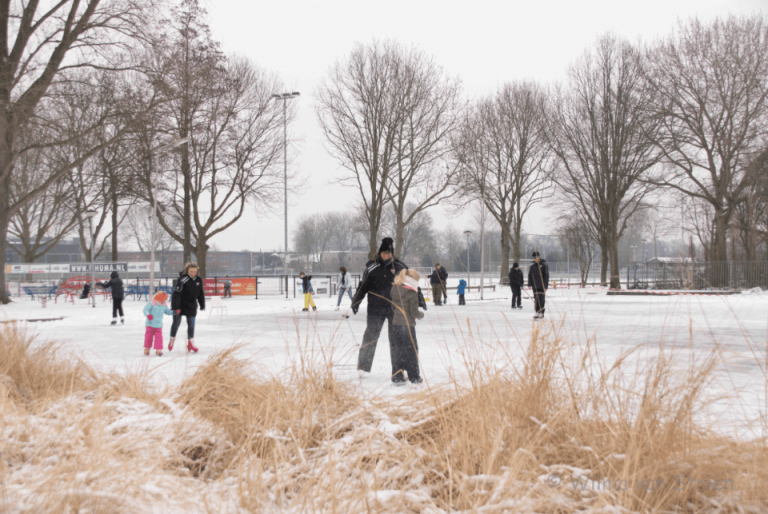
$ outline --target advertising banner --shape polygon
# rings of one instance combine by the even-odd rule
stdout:
[[[240,296],[255,295],[256,291],[256,278],[231,278],[232,285],[231,290],[233,296]],[[224,279],[218,278],[220,279],[204,279],[204,290],[206,296],[224,296]]]
[[[324,278],[320,277],[314,277],[310,282],[315,295],[330,296],[330,279],[327,277]],[[297,293],[304,294],[304,292],[302,289],[302,281],[300,278],[296,278],[296,287]]]
[[[151,263],[148,261],[144,262],[131,262],[127,263],[128,267],[127,271],[130,272],[147,272],[147,273],[151,271]],[[154,272],[160,272],[160,265],[159,261],[155,261],[154,266]]]
[[[108,273],[113,271],[122,272],[128,272],[128,263],[94,263],[94,273]],[[70,264],[70,273],[91,273],[91,267],[90,263],[85,263],[83,264]]]

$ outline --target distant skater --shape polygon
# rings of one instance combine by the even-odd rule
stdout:
[[[521,298],[521,289],[524,285],[524,280],[523,273],[517,262],[514,262],[512,267],[509,272],[509,282],[512,292],[512,302],[511,307],[514,308],[522,309]]]
[[[461,279],[457,288],[457,293],[459,297],[459,305],[466,305],[465,300],[465,291],[467,283],[464,279]]]
[[[347,293],[351,301],[353,300],[353,296],[351,290],[351,278],[347,271],[346,267],[340,267],[340,273],[337,280],[337,284],[339,288],[339,292],[337,304],[336,311],[340,311],[340,304],[345,292]]]
[[[167,293],[160,291],[155,294],[150,302],[149,301],[142,311],[147,319],[146,324],[144,347],[144,355],[149,355],[154,342],[154,347],[157,356],[162,356],[163,344],[162,327],[163,329],[163,315],[173,316],[173,312],[166,304],[168,297]]]
[[[448,273],[438,262],[430,276],[430,284],[432,289],[434,305],[437,306],[442,306],[444,298],[447,304],[447,298],[445,288],[445,282],[447,279]]]
[[[121,324],[124,324],[124,315],[122,305],[124,297],[124,293],[123,282],[117,271],[111,271],[110,280],[106,282],[98,282],[95,284],[105,289],[111,289],[113,311],[112,309],[112,320],[111,325],[116,325],[117,321],[117,315],[119,312]]]
[[[301,312],[308,312],[309,306],[312,306],[313,311],[316,311],[317,309],[312,298],[313,293],[311,283],[312,276],[308,276],[302,271],[299,275],[302,281],[302,288],[304,295],[304,307]]]
[[[232,284],[232,282],[228,275],[226,275],[224,285],[224,298],[228,297],[231,298],[232,296],[231,290]]]
[[[536,312],[533,319],[544,319],[546,293],[549,282],[549,273],[548,266],[545,260],[540,258],[539,251],[532,254],[535,263],[530,266],[528,276],[528,286],[531,287],[534,295],[535,308]]]

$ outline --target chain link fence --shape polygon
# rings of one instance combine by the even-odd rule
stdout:
[[[627,271],[627,277],[628,289],[642,289],[646,290],[667,289],[707,290],[711,289],[726,290],[736,290],[751,289],[757,287],[768,290],[768,261],[744,261],[669,263],[649,261],[649,262],[632,262]]]

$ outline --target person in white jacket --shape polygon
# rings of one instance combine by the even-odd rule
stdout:
[[[335,309],[337,312],[340,308],[340,304],[343,296],[346,291],[349,295],[351,302],[353,299],[351,283],[351,278],[346,269],[343,265],[340,269],[340,275],[338,276],[337,283],[339,290],[337,305]]]

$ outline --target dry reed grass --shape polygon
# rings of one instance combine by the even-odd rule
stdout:
[[[234,512],[609,512],[763,512],[768,506],[765,442],[746,442],[725,438],[703,425],[704,415],[715,400],[708,392],[721,356],[716,351],[681,365],[673,352],[660,347],[652,359],[641,358],[636,348],[605,364],[592,341],[581,348],[564,341],[557,325],[535,327],[522,357],[507,353],[506,361],[489,363],[466,357],[472,380],[454,377],[450,382],[391,399],[363,396],[352,386],[336,379],[331,361],[306,357],[276,378],[242,357],[243,347],[230,348],[210,358],[178,386],[168,390],[148,390],[144,374],[115,377],[101,375],[76,358],[61,354],[56,345],[36,344],[13,326],[0,332],[0,351],[9,356],[0,366],[0,512],[134,512],[165,511]],[[681,477],[727,481],[732,486],[720,491],[700,485],[679,487]]]

